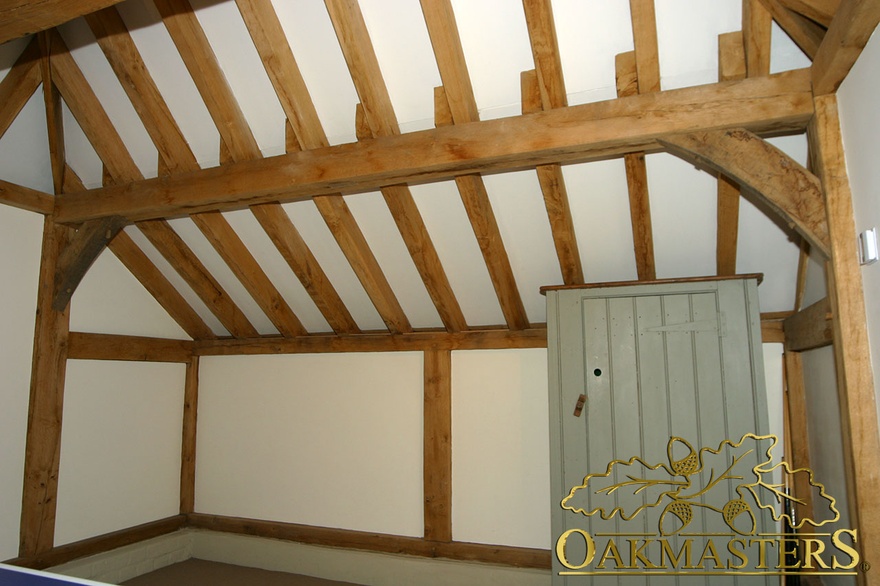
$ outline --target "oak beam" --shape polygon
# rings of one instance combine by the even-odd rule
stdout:
[[[826,297],[810,306],[799,311],[785,320],[783,325],[785,333],[786,349],[793,352],[800,352],[830,345],[833,340],[832,316],[829,299]]]
[[[550,550],[456,542],[437,542],[419,538],[303,525],[297,524],[195,513],[187,516],[189,527],[292,541],[310,544],[435,558],[439,557],[466,561],[490,563],[518,567],[550,569]]]
[[[536,69],[521,73],[522,114],[526,114],[543,110],[564,107],[568,104],[551,3],[547,0],[524,0],[523,5]],[[536,166],[536,170],[547,213],[564,284],[579,284],[585,281],[567,192],[561,167],[557,164]]]
[[[52,76],[51,59],[53,50],[52,41],[52,36],[45,32],[40,32],[38,36],[41,52],[40,66],[42,77],[43,94],[47,125],[47,135],[50,161],[53,183],[53,193],[58,194],[64,191],[64,174],[66,166],[63,115],[60,93],[56,87]]]
[[[57,221],[72,224],[107,215],[121,215],[131,221],[182,216],[198,211],[239,209],[258,203],[300,201],[324,194],[369,192],[384,186],[404,183],[417,184],[449,179],[459,174],[510,171],[547,163],[571,163],[601,159],[641,150],[652,151],[660,149],[659,138],[674,133],[744,128],[759,134],[803,130],[813,113],[809,71],[799,70],[766,77],[687,88],[563,108],[510,118],[439,127],[434,129],[241,162],[170,177],[162,177],[75,194],[62,194],[56,203]]]
[[[451,352],[447,350],[431,350],[424,352],[424,517],[424,538],[431,541],[452,542],[452,537],[452,365]]]
[[[817,96],[835,92],[855,63],[880,21],[880,3],[873,0],[841,0],[840,5],[814,58],[812,66],[813,88]]]
[[[773,18],[803,52],[812,60],[817,52],[825,33],[825,29],[813,21],[783,6],[780,0],[761,0],[765,7],[771,14]]]
[[[9,0],[0,5],[0,44],[57,26],[81,16],[120,2],[123,0]]]
[[[0,138],[4,135],[21,110],[39,86],[42,80],[40,68],[40,48],[37,39],[32,39],[15,63],[0,83]]]
[[[744,40],[744,47],[746,62],[747,77],[762,77],[770,74],[770,59],[772,28],[772,17],[769,12],[764,6],[761,0],[743,0],[742,28]]]
[[[624,160],[630,207],[633,243],[638,279],[648,281],[656,279],[656,271],[654,253],[653,236],[645,152],[624,154]],[[635,51],[616,55],[615,61],[615,73],[618,97],[625,97],[641,93],[638,72],[638,57]],[[646,46],[648,55],[656,55],[656,30],[652,37],[648,32],[636,36],[653,38],[654,46],[652,51]],[[650,13],[650,24],[655,27],[653,17],[653,2],[651,2]],[[655,63],[657,68],[656,83],[659,91],[659,65]],[[647,62],[642,69],[649,70]],[[649,22],[641,22],[645,27]]]
[[[150,362],[188,363],[192,355],[192,342],[188,340],[181,340],[122,335],[86,333],[82,332],[69,332],[68,359]]]
[[[529,348],[546,348],[546,327],[534,327],[526,330],[488,329],[451,333],[444,330],[416,331],[411,333],[394,335],[384,332],[376,332],[342,336],[317,334],[291,339],[276,337],[265,337],[243,340],[225,339],[212,341],[206,340],[194,342],[194,355],[206,356],[352,352],[379,352]]]
[[[109,247],[111,251],[156,300],[175,322],[190,336],[195,339],[211,339],[216,337],[211,329],[185,299],[138,246],[125,231],[121,231],[110,243]]]
[[[808,18],[821,25],[827,29],[830,25],[836,12],[840,5],[840,0],[778,0],[781,5]]]
[[[456,176],[455,181],[488,270],[503,315],[510,329],[525,329],[530,325],[517,287],[508,255],[480,171],[474,173]],[[453,125],[468,125],[479,121],[479,114],[450,0],[421,0],[422,9],[448,103]]]
[[[737,249],[739,222],[740,186],[722,174],[719,174],[717,184],[717,218],[716,241],[716,273],[721,276],[736,274]],[[718,35],[718,42],[719,81],[739,80],[745,78],[747,66],[745,57],[744,38],[741,31]]]
[[[847,479],[851,523],[858,528],[860,547],[865,552],[877,551],[880,546],[880,453],[876,399],[866,320],[865,301],[857,250],[851,191],[848,182],[836,95],[825,95],[815,98],[816,114],[809,128],[808,136],[815,169],[824,187],[830,242],[829,295],[833,317],[835,358],[843,434],[845,472]],[[880,577],[875,574],[862,574],[862,582],[866,584],[880,584]]]
[[[48,215],[53,212],[55,199],[52,195],[41,191],[35,190],[5,181],[0,180],[0,203],[11,206],[16,208]]]
[[[827,257],[829,253],[829,239],[824,207],[822,186],[819,179],[780,150],[754,134],[745,130],[727,130],[668,136],[660,139],[674,154],[707,166],[735,180],[743,187],[759,195],[762,201],[769,205],[777,216],[801,235],[818,251]]]
[[[358,140],[364,140],[378,136],[390,136],[400,134],[399,126],[387,88],[361,11],[355,0],[324,0],[360,100],[356,110],[356,124]],[[381,188],[382,194],[407,248],[443,323],[449,331],[459,331],[467,328],[467,324],[418,209],[408,187],[403,184]]]
[[[55,292],[52,307],[57,311],[62,311],[69,303],[77,287],[88,270],[97,258],[125,225],[125,220],[117,215],[89,221],[80,226],[60,256],[56,265],[55,284]]]
[[[809,446],[809,435],[805,383],[802,360],[802,355],[786,348],[783,354],[784,374],[784,399],[785,419],[788,423],[785,435],[787,447],[786,458],[794,469],[812,469]],[[794,477],[792,489],[793,496],[802,502],[797,507],[800,518],[813,518],[813,487],[806,475],[799,474]],[[805,524],[797,531],[806,533],[815,530]]]
[[[35,556],[51,550],[54,545],[55,524],[61,444],[61,432],[69,327],[69,307],[60,312],[53,308],[54,286],[58,260],[67,243],[69,229],[53,222],[51,216],[47,216],[44,222],[42,250],[37,297],[37,310],[34,340],[24,466],[20,532],[19,557]]]

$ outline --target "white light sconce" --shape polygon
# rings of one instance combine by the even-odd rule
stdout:
[[[862,265],[867,265],[875,263],[880,257],[878,250],[877,229],[873,228],[862,232],[858,235],[860,263]]]

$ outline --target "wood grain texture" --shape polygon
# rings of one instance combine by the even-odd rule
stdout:
[[[112,239],[121,231],[125,224],[125,220],[116,215],[83,223],[71,236],[67,245],[61,254],[56,264],[55,285],[55,292],[52,305],[56,311],[62,311],[69,303],[77,287],[88,270],[97,258],[104,250]]]
[[[564,107],[568,104],[556,31],[551,2],[547,0],[523,0],[523,4],[534,62],[539,93],[543,109],[550,109]]]
[[[656,280],[656,274],[648,181],[645,152],[624,154],[625,170],[627,181],[632,230],[633,246],[638,278],[644,281]],[[616,55],[615,61],[617,93],[619,97],[628,97],[641,93],[638,70],[638,59],[635,51]],[[653,23],[653,5],[651,1],[650,19]],[[656,31],[652,42],[656,45]],[[649,42],[651,39],[643,39],[642,42]],[[659,69],[657,81],[659,85]]]
[[[155,0],[155,4],[171,37],[181,56],[219,132],[223,142],[229,150],[234,160],[239,161],[260,158],[261,154],[255,139],[225,77],[220,69],[214,52],[188,0]]]
[[[96,38],[99,45],[121,84],[158,151],[167,174],[198,170],[199,166],[193,153],[158,89],[116,8],[111,7],[85,17],[87,22]]]
[[[412,327],[375,257],[369,247],[353,215],[341,195],[331,195],[314,199],[315,204],[376,309],[391,333],[403,333],[412,331]]]
[[[870,0],[841,0],[840,5],[813,60],[812,71],[814,93],[818,96],[835,92],[858,58],[880,21],[880,3]]]
[[[204,302],[233,336],[246,338],[258,335],[257,331],[221,286],[170,225],[161,220],[138,223],[138,227],[143,233]]]
[[[799,311],[793,315],[785,319],[783,326],[785,332],[786,348],[793,352],[800,352],[830,345],[833,340],[832,314],[829,299],[826,297],[810,306]]]
[[[452,365],[451,352],[447,350],[433,350],[424,352],[424,534],[426,540],[444,542],[452,542]]]
[[[515,280],[510,262],[482,177],[478,173],[454,178],[481,251],[506,322],[511,329],[523,329],[528,327],[528,319]],[[478,122],[479,115],[452,7],[449,0],[422,0],[422,7],[444,88],[453,124],[457,125]]]
[[[323,194],[367,192],[387,185],[424,183],[475,172],[487,173],[531,167],[538,164],[583,162],[625,153],[659,149],[659,139],[669,134],[740,127],[758,133],[803,129],[814,112],[809,71],[799,70],[762,78],[706,85],[546,111],[518,117],[451,126],[276,156],[203,170],[183,176],[162,177],[84,193],[60,195],[56,204],[57,221],[75,223],[106,215],[121,215],[130,220],[181,216],[198,211],[240,209],[257,203],[299,201]]]
[[[832,95],[816,97],[816,115],[808,131],[813,165],[824,186],[830,243],[829,296],[833,315],[834,345],[843,434],[845,468],[849,495],[850,521],[859,531],[859,540],[862,551],[877,551],[880,546],[880,456],[880,436],[876,411],[876,403],[865,312],[865,302],[857,251],[851,192],[848,181],[836,97]],[[878,584],[879,574],[860,574],[864,584]]]
[[[215,355],[247,355],[346,352],[381,352],[447,350],[506,349],[519,348],[546,348],[546,328],[535,327],[527,330],[511,331],[504,329],[471,330],[455,333],[451,333],[444,330],[418,331],[406,334],[393,335],[383,332],[373,332],[344,336],[316,334],[294,339],[265,337],[248,340],[204,340],[196,342],[193,350],[196,355],[210,356]]]
[[[128,234],[123,231],[118,234],[108,246],[111,251],[156,300],[176,323],[191,337],[195,339],[212,339],[216,337],[211,329],[139,247],[135,243]]]
[[[199,356],[191,356],[187,363],[185,378],[182,430],[180,489],[180,514],[186,514],[195,512],[195,501],[197,420],[199,387]]]
[[[785,7],[806,17],[821,25],[827,29],[840,5],[841,0],[779,0],[779,3]]]
[[[192,220],[220,255],[257,304],[283,336],[292,337],[307,333],[305,328],[293,312],[280,292],[271,281],[237,234],[222,215],[218,212],[208,212],[191,216]]]
[[[717,275],[732,275],[736,274],[740,197],[740,185],[719,173],[717,185],[716,270]],[[718,38],[719,81],[729,81],[745,79],[747,66],[745,55],[744,38],[741,31],[720,34]]]
[[[58,194],[63,191],[64,181],[64,172],[66,164],[62,102],[60,94],[56,87],[52,78],[51,55],[53,50],[52,41],[52,36],[45,32],[41,32],[37,36],[41,51],[40,66],[42,80],[43,94],[46,117],[49,155],[53,184],[53,193]]]
[[[784,367],[784,405],[788,427],[786,431],[787,459],[794,469],[812,469],[809,446],[809,434],[805,385],[802,358],[800,353],[786,349],[783,355]],[[798,506],[802,517],[812,518],[813,489],[808,478],[801,474],[794,477],[793,495],[804,503]],[[806,533],[813,530],[805,525],[798,531]]]
[[[326,5],[360,100],[356,110],[356,123],[358,139],[363,140],[379,136],[391,136],[401,133],[393,107],[364,19],[357,2],[350,0],[326,0]],[[459,331],[467,327],[464,317],[418,209],[407,185],[382,187],[382,194],[407,248],[444,325],[451,331]]]
[[[188,363],[192,355],[192,342],[188,340],[181,340],[162,338],[78,332],[69,332],[68,359],[126,361],[182,363]]]
[[[35,190],[5,181],[0,180],[0,203],[12,206],[16,208],[39,213],[46,215],[53,213],[55,199],[52,195],[44,192]]]
[[[744,187],[759,195],[785,223],[793,228],[823,255],[829,255],[828,227],[822,203],[823,193],[819,179],[770,143],[747,131],[733,130],[670,136],[661,139],[673,153],[707,166],[731,178]]]
[[[0,4],[0,45],[10,40],[52,28],[81,16],[120,2],[123,0],[8,0]]]
[[[293,541],[310,544],[391,553],[397,553],[434,558],[438,557],[466,561],[491,563],[517,567],[550,569],[550,550],[456,542],[439,542],[417,538],[268,521],[196,513],[187,516],[189,526],[204,529]]]
[[[278,204],[265,204],[251,207],[251,211],[311,297],[330,326],[336,333],[347,334],[359,332],[359,328],[320,265],[283,208]]]
[[[825,28],[798,13],[783,6],[780,0],[761,0],[765,7],[770,13],[772,17],[788,35],[809,58],[813,59],[821,43],[825,33]]]
[[[54,283],[58,260],[68,241],[69,229],[54,223],[51,217],[45,217],[37,296],[37,311],[33,347],[29,405],[28,409],[21,512],[19,556],[27,557],[50,551],[54,545],[55,524],[61,444],[61,432],[69,321],[69,307],[60,312],[53,309]]]
[[[21,110],[39,86],[42,80],[40,68],[40,48],[37,39],[33,39],[25,48],[15,63],[0,83],[0,137],[2,137]]]
[[[770,61],[772,22],[772,16],[760,0],[743,0],[742,28],[744,40],[744,47],[746,62],[747,77],[761,77],[770,74]]]
[[[643,94],[661,91],[661,84],[658,43],[654,0],[630,0],[630,7],[633,35],[635,59],[639,93]]]

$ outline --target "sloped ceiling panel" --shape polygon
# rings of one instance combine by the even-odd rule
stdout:
[[[647,155],[648,184],[658,279],[715,274],[716,178],[669,154]],[[454,0],[452,7],[481,120],[519,115],[522,110],[521,72],[536,68],[524,13],[518,2]],[[442,82],[420,4],[409,0],[361,0],[359,4],[378,63],[396,118],[402,132],[432,128],[436,122],[434,88]],[[565,166],[562,170],[586,283],[637,278],[626,176],[621,159]],[[544,302],[539,286],[561,284],[563,279],[535,170],[485,176],[484,183],[529,323],[545,322]],[[330,145],[356,141],[356,107],[360,100],[325,5],[322,1],[272,2]],[[628,2],[553,1],[552,6],[568,103],[572,105],[615,98],[615,55],[634,49]],[[230,0],[190,0],[198,21],[263,156],[282,154],[287,148],[284,112],[236,4]],[[505,324],[499,299],[455,183],[446,181],[411,187],[412,196],[469,328]],[[201,168],[221,163],[220,134],[159,13],[150,1],[130,0],[116,6],[148,70]],[[655,1],[662,89],[716,82],[718,76],[717,35],[742,28],[740,0],[695,3],[682,0]],[[412,328],[443,329],[442,320],[380,194],[368,193],[343,198]],[[62,38],[144,177],[155,177],[159,171],[157,150],[84,19],[77,19],[60,27]],[[764,311],[792,309],[798,245],[781,229],[744,201],[741,208],[738,270],[767,274],[761,293]],[[361,331],[386,331],[386,324],[315,205],[309,201],[282,205]],[[246,210],[222,214],[309,333],[331,333],[331,325],[252,215]],[[41,91],[37,92],[0,144],[0,178],[49,192],[51,184]],[[193,222],[183,217],[169,223],[261,335],[278,336],[278,330]],[[67,162],[88,188],[101,186],[104,176],[103,164],[70,110],[64,106],[64,128]],[[217,335],[231,334],[137,229],[126,230]],[[772,71],[780,71],[809,65],[802,52],[774,25]],[[0,75],[4,75],[24,46],[24,40],[0,46]],[[798,154],[798,141],[782,143],[782,148]]]

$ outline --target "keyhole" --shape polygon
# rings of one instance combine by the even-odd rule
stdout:
[[[593,372],[596,377],[598,377],[602,375],[602,370],[598,368],[595,368]]]

